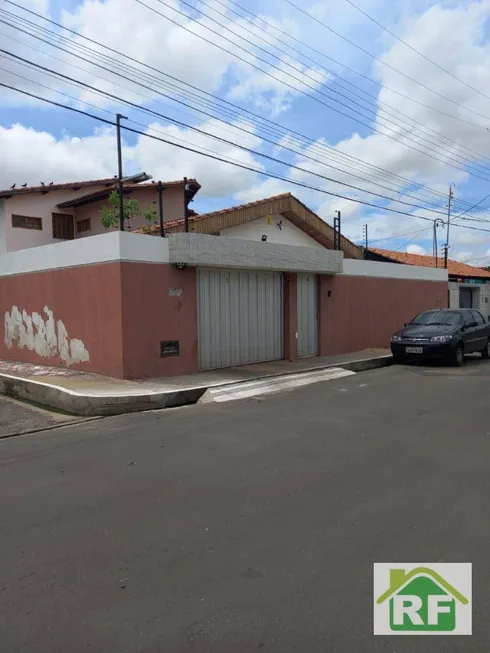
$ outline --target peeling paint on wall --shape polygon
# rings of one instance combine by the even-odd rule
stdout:
[[[89,353],[81,340],[69,337],[64,323],[60,320],[55,321],[53,311],[46,306],[44,308],[45,318],[38,313],[34,312],[30,316],[25,310],[21,310],[16,306],[12,306],[10,313],[6,311],[4,324],[5,330],[4,341],[8,348],[12,348],[17,340],[17,346],[21,349],[25,347],[44,358],[51,358],[59,355],[63,363],[68,367],[75,363],[86,362],[90,360]]]

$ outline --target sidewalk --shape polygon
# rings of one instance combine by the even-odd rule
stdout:
[[[390,352],[384,349],[372,349],[342,355],[302,359],[295,362],[277,361],[186,375],[138,381],[126,381],[79,371],[6,361],[0,361],[0,394],[22,399],[76,415],[88,416],[121,414],[122,413],[181,406],[196,403],[209,388],[285,375],[304,374],[331,367],[341,368],[355,372],[389,365],[393,362]]]

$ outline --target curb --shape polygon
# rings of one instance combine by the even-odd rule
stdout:
[[[0,374],[0,394],[17,399],[25,400],[74,415],[85,417],[107,416],[142,411],[178,407],[196,403],[211,388],[223,388],[229,385],[236,385],[236,382],[166,391],[143,392],[139,394],[121,395],[102,394],[98,395],[87,395],[68,389],[34,380],[4,374]],[[393,365],[391,353],[380,356],[342,363],[338,362],[311,368],[302,372],[295,371],[258,377],[249,381],[264,380],[280,376],[304,375],[324,369],[341,367],[345,370],[357,372]]]

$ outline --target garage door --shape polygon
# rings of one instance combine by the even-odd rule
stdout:
[[[279,359],[283,359],[283,294],[281,273],[235,270],[198,269],[198,317],[199,363],[201,370],[212,369]]]
[[[317,311],[317,279],[315,274],[297,274],[297,297],[298,319],[298,348],[297,353],[299,357],[315,356],[318,352],[318,334]]]

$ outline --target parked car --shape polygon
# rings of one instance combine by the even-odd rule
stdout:
[[[418,315],[402,329],[394,334],[391,339],[391,349],[395,362],[404,362],[409,359],[439,358],[458,366],[463,365],[465,353],[480,352],[483,358],[489,358],[490,325],[479,311],[472,309],[440,309],[423,312]]]

